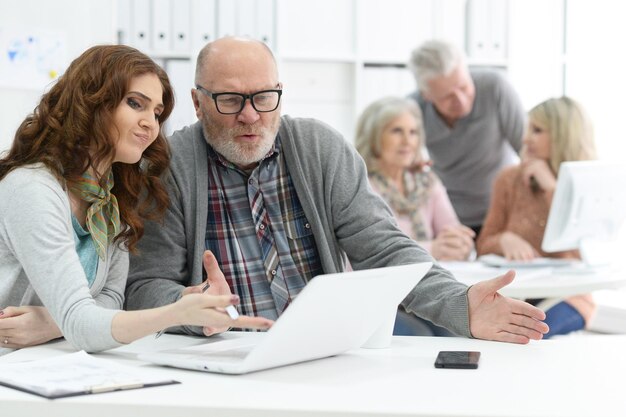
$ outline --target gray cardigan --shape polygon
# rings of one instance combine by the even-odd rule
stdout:
[[[311,225],[324,273],[332,273],[344,270],[346,254],[354,270],[433,260],[426,252],[398,229],[387,205],[370,189],[364,163],[356,151],[334,129],[314,119],[298,119],[283,115],[279,133],[286,162],[304,211]],[[144,238],[139,243],[140,255],[131,257],[126,299],[127,308],[136,309],[160,306],[178,300],[183,286],[200,284],[202,277],[202,265],[208,206],[208,171],[207,145],[199,122],[174,133],[170,140],[172,151],[171,177],[169,182],[171,202],[163,224],[147,223]],[[460,335],[470,336],[468,314],[467,287],[455,280],[449,272],[436,265],[402,303],[409,310]],[[198,333],[197,329],[188,329],[184,331]]]
[[[0,183],[0,307],[28,305],[44,305],[48,310],[65,337],[74,347],[88,351],[98,351],[120,346],[111,333],[111,321],[122,307],[128,268],[128,253],[115,245],[109,245],[106,260],[100,260],[94,283],[89,287],[75,247],[70,204],[67,192],[55,177],[41,164],[17,169],[9,173]]]

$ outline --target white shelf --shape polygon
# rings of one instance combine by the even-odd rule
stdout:
[[[468,66],[473,67],[490,67],[507,68],[509,64],[508,60],[504,59],[478,59],[468,58],[467,60]]]
[[[143,52],[151,57],[156,59],[173,60],[190,60],[193,58],[195,59],[190,52],[170,51],[163,51],[145,50],[141,52]]]
[[[386,67],[408,68],[408,59],[405,61],[385,59],[366,59],[368,60],[363,60],[362,65],[367,67],[370,66],[372,67],[377,66],[383,67],[388,66]]]
[[[287,62],[293,61],[296,62],[323,62],[330,63],[328,62],[343,63],[356,63],[356,55],[311,55],[304,53],[281,53],[279,52],[277,57],[280,61]]]
[[[226,35],[245,35],[266,41],[274,51],[279,65],[280,76],[285,88],[282,112],[297,116],[318,118],[339,130],[348,140],[352,142],[356,120],[363,108],[372,101],[387,95],[405,96],[415,90],[415,83],[407,65],[412,50],[424,41],[433,38],[446,38],[464,46],[466,27],[477,28],[468,19],[487,9],[491,1],[508,2],[507,0],[356,0],[209,0],[183,0],[190,13],[190,51],[171,50],[155,50],[154,45],[161,44],[159,36],[167,25],[162,20],[158,22],[161,29],[157,34],[143,31],[145,36],[138,40],[144,44],[143,50],[168,68],[168,62],[189,60],[189,82],[184,82],[184,72],[179,65],[173,77],[179,104],[188,98],[187,87],[191,84],[195,54],[207,40]],[[470,65],[507,68],[507,59],[492,55],[487,59],[470,59]],[[175,0],[134,0],[133,4],[149,2],[151,7],[175,7]],[[472,39],[488,35],[491,42],[494,38],[491,33],[476,32]],[[195,115],[187,108],[189,124],[195,121]],[[163,18],[164,14],[148,10],[148,15]],[[174,123],[184,123],[185,117],[178,114]],[[130,35],[138,33],[135,27],[125,28]],[[495,30],[505,26],[492,23],[489,30]],[[466,7],[472,5],[473,14],[467,15]],[[120,13],[120,23],[129,21]],[[177,22],[186,19],[178,12]],[[507,7],[500,5],[498,11],[507,11]],[[168,34],[173,42],[177,32]],[[506,40],[500,36],[498,42]],[[128,2],[119,0],[120,5]]]

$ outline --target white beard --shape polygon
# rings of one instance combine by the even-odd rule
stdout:
[[[269,127],[265,127],[258,125],[251,125],[239,126],[232,128],[224,128],[212,123],[205,113],[202,122],[204,136],[207,142],[217,152],[230,162],[238,166],[248,166],[257,163],[263,159],[273,147],[280,123],[280,118],[277,117],[275,123]],[[256,143],[238,143],[233,140],[234,137],[245,134],[252,134],[257,135],[262,139]]]

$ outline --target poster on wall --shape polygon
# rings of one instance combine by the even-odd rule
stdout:
[[[67,46],[66,37],[63,33],[42,31],[37,29],[29,30],[20,29],[16,30],[0,27],[0,88],[8,88],[34,90],[43,90],[63,72],[67,65]]]

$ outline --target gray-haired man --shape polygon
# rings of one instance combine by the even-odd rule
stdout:
[[[454,45],[444,41],[432,40],[426,42],[412,52],[410,64],[419,89],[410,95],[420,106],[423,114],[427,149],[434,163],[433,168],[445,185],[454,208],[462,223],[472,228],[478,235],[489,205],[492,183],[496,175],[502,168],[516,161],[516,153],[521,147],[525,124],[525,113],[519,97],[503,76],[495,71],[476,71],[468,69],[463,53]]]

